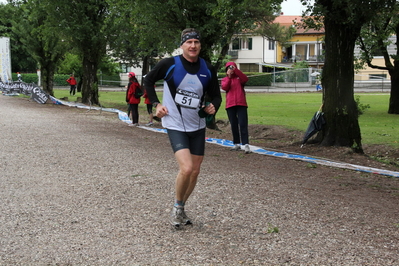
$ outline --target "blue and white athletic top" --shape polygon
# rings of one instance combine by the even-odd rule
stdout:
[[[186,132],[193,132],[205,128],[206,126],[205,118],[200,118],[198,112],[204,103],[205,92],[210,96],[216,109],[218,109],[221,103],[221,96],[216,74],[211,72],[209,66],[204,59],[200,58],[197,62],[193,63],[186,60],[181,56],[177,56],[161,60],[145,78],[144,85],[150,98],[151,102],[158,102],[154,87],[156,81],[163,78],[164,80],[163,98],[162,105],[166,106],[169,114],[162,118],[162,126],[169,129]]]

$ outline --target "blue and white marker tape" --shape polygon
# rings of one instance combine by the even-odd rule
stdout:
[[[312,163],[328,166],[352,170],[383,175],[397,177],[399,177],[399,172],[397,172],[386,170],[368,167],[345,163],[330,161],[323,159],[314,158],[302,155],[292,154],[275,151],[271,151],[258,147],[249,144],[251,152],[259,154],[277,157],[281,158],[299,160],[307,162]],[[235,146],[233,142],[229,140],[208,138],[205,140],[210,143],[221,145],[222,146],[231,147]]]
[[[399,178],[399,172],[392,171],[381,169],[368,167],[346,163],[336,162],[323,159],[314,158],[302,155],[292,154],[282,152],[266,150],[260,147],[249,145],[251,152],[253,153],[281,158],[288,159],[298,160],[316,164],[339,168],[346,169],[363,172],[395,177]],[[62,101],[51,96],[50,97],[54,104],[59,104],[68,106],[88,109],[99,110],[117,113],[120,120],[126,123],[131,124],[132,122],[126,113],[116,109],[110,108],[91,107],[80,103]],[[206,138],[206,142],[226,147],[233,147],[234,143],[230,140],[210,138]],[[152,131],[162,133],[167,133],[166,129],[155,128],[151,127],[141,126],[137,127]]]

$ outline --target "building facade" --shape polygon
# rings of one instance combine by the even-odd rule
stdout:
[[[279,43],[268,38],[256,35],[247,34],[238,34],[232,42],[228,53],[233,61],[245,72],[269,72],[271,68],[291,68],[294,63],[304,61],[315,71],[322,72],[324,65],[324,53],[325,49],[324,42],[324,29],[319,30],[298,28],[296,32],[289,42],[288,47],[284,47]],[[364,66],[366,68],[356,72],[355,81],[363,81],[390,80],[388,71],[384,70],[379,70]],[[293,27],[296,22],[300,22],[302,16],[278,16],[274,22],[286,27]],[[395,36],[391,36],[391,43],[388,47],[388,54],[396,54]],[[374,56],[372,63],[379,66],[385,66],[383,56]],[[360,52],[360,48],[356,47],[354,53],[357,57]]]
[[[277,68],[282,69],[289,69],[297,62],[305,61],[312,68],[312,72],[322,72],[324,65],[324,53],[325,49],[324,42],[324,29],[319,30],[298,28],[293,37],[289,40],[289,44],[284,47],[278,42],[266,37],[247,32],[241,34],[237,34],[230,43],[228,52],[229,60],[234,61],[243,72],[275,72]],[[388,71],[384,70],[377,70],[365,66],[364,70],[357,71],[354,81],[365,81],[390,80]],[[282,16],[276,17],[274,22],[286,27],[294,27],[296,23],[301,21],[301,16]],[[383,58],[376,56],[373,61],[373,64],[383,66]],[[390,54],[396,53],[395,41],[388,48]],[[131,71],[135,72],[140,80],[141,68],[132,68],[127,72]],[[127,74],[121,74],[121,78],[125,83],[127,80]],[[360,49],[356,47],[355,52],[355,56],[359,54]],[[179,48],[173,54],[179,54],[180,50]],[[392,40],[395,40],[393,35]]]

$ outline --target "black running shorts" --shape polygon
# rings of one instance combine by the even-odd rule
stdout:
[[[167,129],[167,131],[173,151],[175,152],[182,149],[189,149],[191,154],[200,156],[204,156],[205,144],[205,134],[206,128],[197,131],[191,132],[184,132],[173,130]]]

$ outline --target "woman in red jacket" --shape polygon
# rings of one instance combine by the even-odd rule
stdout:
[[[240,142],[244,147],[245,153],[250,153],[249,141],[248,124],[248,115],[247,110],[248,106],[246,100],[246,96],[244,88],[245,83],[248,81],[248,77],[244,73],[238,69],[236,64],[233,62],[227,62],[226,65],[226,77],[223,78],[221,82],[222,88],[226,93],[226,109],[229,120],[231,125],[231,129],[233,136],[233,140],[234,146],[231,150],[241,150]]]
[[[127,93],[127,98],[130,110],[131,110],[132,124],[129,125],[132,126],[138,126],[139,118],[138,105],[141,101],[140,97],[136,98],[135,95],[136,89],[141,87],[137,80],[134,72],[130,72],[128,76],[129,78],[129,87]]]

